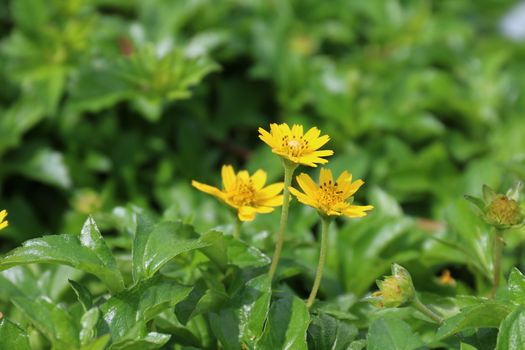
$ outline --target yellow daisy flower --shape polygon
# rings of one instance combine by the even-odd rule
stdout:
[[[335,216],[362,217],[367,215],[366,211],[373,209],[371,205],[362,206],[352,205],[353,196],[364,183],[361,179],[352,182],[352,175],[345,170],[334,183],[332,172],[328,169],[322,168],[319,177],[320,187],[315,183],[309,175],[303,173],[296,177],[298,183],[304,193],[301,192],[294,188],[290,188],[291,193],[302,203],[317,209],[320,214],[324,216]]]
[[[250,176],[247,170],[240,171],[236,174],[231,165],[223,165],[221,172],[223,188],[221,189],[195,181],[191,181],[193,186],[203,192],[213,195],[238,211],[238,216],[241,221],[252,221],[257,213],[269,213],[273,211],[274,207],[282,205],[283,201],[283,196],[279,194],[283,189],[283,183],[277,183],[264,187],[267,176],[266,172],[262,170],[257,170],[254,174]]]
[[[262,128],[257,129],[260,133],[259,138],[271,147],[272,152],[296,164],[303,164],[308,166],[315,167],[319,164],[324,164],[328,162],[324,157],[333,155],[333,150],[318,150],[330,140],[328,135],[320,136],[320,130],[315,127],[311,128],[303,135],[303,125],[293,125],[291,129],[286,123],[280,124],[271,123],[269,132]]]
[[[6,220],[4,220],[8,214],[6,210],[2,210],[1,212],[0,210],[0,231],[8,226],[8,221]]]

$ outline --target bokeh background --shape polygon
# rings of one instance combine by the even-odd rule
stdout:
[[[484,182],[501,191],[525,176],[525,54],[524,35],[525,17],[515,1],[287,0],[184,0],[7,0],[0,3],[0,207],[9,210],[10,227],[0,233],[0,252],[5,252],[28,239],[46,234],[77,233],[88,215],[93,215],[115,249],[129,249],[131,233],[124,230],[135,208],[194,224],[199,232],[218,226],[230,230],[231,216],[216,200],[191,188],[191,179],[219,186],[221,164],[268,171],[270,181],[279,181],[283,173],[279,161],[258,138],[257,127],[268,127],[270,122],[302,123],[306,127],[317,126],[332,137],[328,147],[336,152],[328,166],[337,172],[347,169],[366,182],[356,201],[375,204],[376,209],[367,219],[338,222],[339,232],[331,236],[331,252],[321,296],[332,296],[349,291],[362,296],[393,261],[407,265],[422,289],[444,288],[436,277],[449,268],[459,283],[455,288],[482,289],[488,285],[490,257],[486,253],[486,228],[462,197],[464,193],[479,195]],[[298,275],[312,276],[316,261],[316,216],[314,211],[293,203],[283,272],[307,290],[311,280],[294,280]],[[270,253],[279,213],[272,213],[244,226],[245,239]],[[504,265],[525,268],[524,231],[519,229],[508,235]],[[300,169],[317,176],[317,169]]]

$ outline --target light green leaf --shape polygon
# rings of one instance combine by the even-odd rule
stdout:
[[[511,301],[521,305],[525,306],[525,277],[517,268],[513,268],[509,277],[508,284],[508,290]]]
[[[98,308],[95,307],[90,309],[82,315],[80,322],[81,327],[80,334],[80,341],[82,345],[85,345],[92,341],[92,340],[96,335],[96,329],[97,323],[99,319],[100,312]]]
[[[501,324],[497,340],[496,350],[520,350],[525,349],[525,308],[521,306],[517,308],[505,318]]]
[[[107,334],[103,336],[94,340],[88,344],[82,346],[80,350],[102,350],[106,349],[106,345],[110,342],[110,336],[111,335]]]
[[[479,305],[470,306],[462,309],[460,313],[452,317],[445,320],[443,324],[438,330],[436,337],[441,339],[451,336],[467,329],[484,328],[498,328],[501,322],[512,310],[511,305],[493,301],[481,301]]]
[[[0,349],[31,350],[27,333],[16,325],[5,318],[0,320]]]
[[[71,180],[68,168],[64,161],[63,153],[47,148],[41,148],[24,158],[19,160],[16,168],[19,173],[29,178],[51,185],[66,189],[71,188]]]
[[[12,301],[31,321],[37,329],[47,337],[53,345],[53,349],[60,349],[67,350],[76,348],[80,345],[78,336],[79,330],[69,314],[64,310],[48,299],[44,298],[32,299],[25,297],[14,297]]]
[[[370,326],[367,337],[367,350],[383,350],[387,349],[392,350],[411,350],[423,346],[422,342],[416,334],[414,334],[409,325],[400,319],[394,318],[389,318],[381,317],[373,322]]]

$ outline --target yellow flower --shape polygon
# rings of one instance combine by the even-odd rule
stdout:
[[[366,211],[373,209],[371,205],[362,206],[352,205],[353,196],[364,183],[361,179],[352,182],[352,175],[345,170],[334,183],[332,176],[332,172],[328,169],[322,168],[320,174],[320,187],[313,181],[309,175],[303,173],[296,177],[297,181],[304,193],[300,192],[294,188],[290,188],[291,193],[296,196],[299,201],[307,205],[317,209],[320,214],[324,216],[339,216],[344,215],[350,217],[362,217],[367,215]]]
[[[4,220],[8,214],[6,210],[2,210],[1,212],[0,210],[0,231],[8,226],[8,221],[6,220]]]
[[[302,164],[313,167],[317,167],[317,163],[324,164],[328,162],[324,157],[333,155],[333,150],[318,150],[331,139],[326,135],[320,136],[320,129],[313,127],[303,134],[303,125],[293,125],[291,129],[287,124],[276,124],[274,123],[270,125],[270,132],[260,128],[258,130],[260,134],[258,137],[272,148],[272,152],[296,164]]]
[[[233,167],[230,165],[223,165],[221,172],[223,189],[221,189],[194,181],[191,182],[193,186],[203,192],[213,195],[238,211],[238,216],[241,221],[252,221],[257,213],[269,213],[273,211],[274,207],[282,205],[283,201],[283,196],[279,194],[283,189],[283,183],[277,183],[264,187],[267,175],[265,171],[261,170],[257,170],[251,177],[248,172],[243,170],[235,174]]]

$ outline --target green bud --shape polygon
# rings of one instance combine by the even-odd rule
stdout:
[[[416,296],[411,277],[407,270],[401,266],[393,263],[392,268],[392,275],[376,282],[380,290],[372,294],[372,302],[377,306],[391,308],[404,306],[412,302]]]
[[[524,221],[524,216],[519,204],[519,200],[521,189],[521,182],[517,182],[513,187],[509,189],[505,195],[497,193],[487,185],[483,185],[483,199],[468,195],[464,197],[479,208],[484,221],[498,229],[507,229],[522,224]]]

